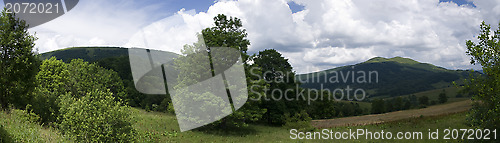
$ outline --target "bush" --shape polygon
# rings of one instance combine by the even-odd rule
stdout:
[[[57,118],[59,109],[59,105],[58,100],[59,96],[67,93],[70,86],[70,76],[67,64],[62,61],[56,60],[57,59],[53,57],[47,60],[44,60],[40,66],[40,70],[36,76],[37,87],[35,89],[33,93],[33,97],[31,103],[33,106],[33,112],[37,114],[41,117],[41,123],[47,124],[51,122],[55,122]]]
[[[439,103],[444,103],[448,101],[448,97],[447,97],[445,92],[443,92],[439,94],[439,99],[438,97]]]
[[[62,132],[69,135],[79,142],[129,142],[133,141],[135,131],[132,127],[131,118],[126,106],[123,106],[120,101],[115,101],[115,99],[110,91],[104,92],[97,89],[78,99],[73,97],[69,94],[63,95],[60,110],[61,116],[60,118],[61,122],[59,126]]]
[[[312,119],[311,119],[307,113],[304,110],[292,116],[288,113],[285,113],[284,116],[285,120],[285,124],[284,127],[288,129],[296,129],[299,131],[312,131],[315,129],[310,123]]]
[[[60,96],[71,93],[72,97],[80,98],[93,90],[98,89],[102,91],[109,90],[113,95],[117,101],[121,100],[125,94],[122,81],[114,71],[105,69],[94,64],[90,64],[79,59],[77,60],[73,60],[68,64],[53,57],[47,60],[44,60],[40,67],[40,70],[36,76],[37,85],[33,93],[33,97],[31,103],[33,106],[33,111],[41,117],[41,122],[44,124],[51,124],[51,122],[56,122],[57,117],[59,116],[60,101]]]
[[[3,127],[4,126],[0,124],[0,143],[4,143],[13,142],[11,136]]]

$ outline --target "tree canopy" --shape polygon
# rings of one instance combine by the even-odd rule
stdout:
[[[500,22],[498,26],[498,29],[493,32],[490,30],[491,26],[483,21],[480,26],[480,34],[477,36],[478,42],[477,44],[470,40],[466,41],[467,49],[467,55],[471,55],[471,64],[480,64],[485,75],[475,76],[472,75],[466,82],[465,89],[473,94],[472,98],[475,102],[471,111],[469,120],[472,125],[482,128],[498,129],[500,124]]]
[[[17,108],[24,108],[28,103],[30,98],[29,95],[35,86],[35,76],[38,70],[39,60],[35,57],[34,46],[35,46],[34,42],[37,38],[29,33],[27,30],[28,26],[24,20],[21,20],[15,17],[14,13],[7,13],[5,9],[1,12],[0,21],[0,93],[0,101],[1,107],[5,108],[10,104]]]

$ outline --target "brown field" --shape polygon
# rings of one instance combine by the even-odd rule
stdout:
[[[327,128],[345,126],[356,126],[361,125],[376,124],[394,121],[423,116],[436,116],[440,115],[456,113],[466,111],[471,108],[471,100],[462,101],[445,104],[430,106],[426,108],[409,110],[391,112],[382,114],[367,115],[341,118],[321,120],[313,120],[312,125],[317,128]]]

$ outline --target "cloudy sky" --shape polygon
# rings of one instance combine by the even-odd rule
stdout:
[[[193,43],[196,39],[195,34],[205,28],[213,26],[213,17],[220,13],[240,18],[251,42],[248,52],[253,53],[266,49],[273,48],[284,54],[298,73],[304,73],[357,63],[376,57],[393,57],[398,56],[411,58],[421,62],[430,63],[450,69],[462,69],[479,68],[469,64],[469,57],[465,55],[465,41],[478,35],[479,25],[483,20],[496,27],[500,20],[500,0],[346,0],[241,0],[237,1],[181,0],[81,0],[77,6],[66,14],[54,20],[29,30],[40,39],[35,43],[40,53],[76,46],[116,46],[149,48],[179,53],[183,45]]]

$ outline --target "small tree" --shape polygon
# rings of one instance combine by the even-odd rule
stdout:
[[[438,101],[439,99],[439,103],[443,103],[447,102],[448,98],[449,97],[447,97],[445,92],[441,92],[443,93],[440,93],[438,99],[439,97]]]
[[[480,26],[481,32],[479,36],[477,36],[479,43],[477,44],[469,40],[466,42],[467,48],[467,54],[471,56],[471,64],[481,64],[484,74],[485,75],[477,76],[471,76],[470,79],[465,81],[465,89],[471,93],[474,103],[468,118],[469,122],[475,127],[484,128],[496,129],[500,128],[500,79],[500,22],[497,30],[494,31],[492,36],[491,26],[487,24],[483,21]]]
[[[403,106],[403,99],[401,97],[397,97],[393,99],[393,107],[394,111],[397,111],[402,110]]]
[[[411,108],[411,104],[410,100],[406,99],[404,102],[404,104],[402,110],[406,110]]]
[[[13,13],[7,13],[4,8],[0,17],[0,91],[0,105],[3,109],[9,105],[6,104],[12,104],[18,108],[23,108],[27,105],[30,98],[28,96],[35,87],[35,76],[38,70],[39,61],[35,56],[33,49],[35,45],[34,42],[36,38],[27,32],[28,26],[24,20],[16,19]]]
[[[419,103],[422,105],[429,105],[429,98],[427,96],[423,96],[418,98],[419,99]]]
[[[418,106],[419,102],[418,104],[418,98],[414,95],[410,95],[409,100],[412,106]]]
[[[371,110],[372,114],[377,114],[384,113],[385,111],[385,104],[384,100],[380,99],[376,99],[372,101],[372,108]]]

